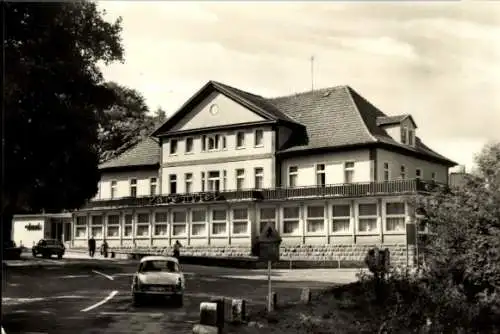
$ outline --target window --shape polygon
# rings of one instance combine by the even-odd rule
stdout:
[[[129,196],[133,197],[137,197],[137,179],[130,179],[129,183]]]
[[[182,236],[186,235],[187,229],[187,215],[186,211],[173,211],[172,216],[172,235],[175,236]]]
[[[255,189],[262,189],[263,187],[263,181],[264,173],[263,168],[259,167],[254,169],[255,177]]]
[[[397,203],[386,203],[385,206],[386,231],[393,232],[405,232],[405,203],[395,202]]]
[[[227,190],[227,171],[225,170],[223,170],[223,190]]]
[[[220,172],[218,171],[212,171],[208,172],[208,191],[220,191]]]
[[[166,236],[168,233],[168,217],[167,212],[156,212],[154,215],[154,235],[157,236]]]
[[[403,127],[401,127],[401,143],[406,144],[407,144],[407,128]]]
[[[236,235],[237,234],[244,234],[248,233],[248,210],[245,208],[236,208],[238,209],[233,209],[233,229],[232,233]]]
[[[205,151],[205,149],[208,149],[208,151],[214,151],[222,149],[226,147],[226,140],[225,135],[213,134],[215,135],[202,136],[202,151]]]
[[[324,222],[325,214],[325,210],[324,206],[308,206],[307,209],[307,232],[310,233],[316,233],[323,232],[324,230],[325,220]]]
[[[349,204],[340,204],[332,206],[332,233],[347,233],[351,231],[350,226],[351,212]]]
[[[384,177],[383,175],[384,181],[389,181],[390,177],[390,174],[389,163],[385,162],[383,165],[383,169]]]
[[[188,153],[192,153],[193,151],[193,139],[192,137],[188,137],[187,139],[186,137],[186,141],[185,146],[186,144],[185,152]]]
[[[354,172],[355,162],[345,162],[344,165],[344,183],[352,183],[354,179]]]
[[[204,134],[201,138],[202,149],[200,150],[205,151],[206,151],[206,137]]]
[[[300,208],[298,207],[285,207],[283,210],[283,233],[286,234],[295,234],[299,233],[300,219]]]
[[[91,216],[91,236],[98,239],[103,237],[103,217],[101,216]]]
[[[131,237],[133,234],[133,216],[130,214],[126,214],[124,217],[124,227],[123,236],[126,237]]]
[[[170,154],[175,154],[177,153],[177,149],[178,141],[175,139],[171,139],[170,142]]]
[[[298,167],[296,166],[290,166],[288,172],[288,186],[291,187],[295,187],[297,186],[298,176]]]
[[[205,172],[201,172],[201,191],[204,192],[206,187],[206,181]]]
[[[107,234],[106,232],[107,237],[119,237],[120,217],[119,215],[115,214],[111,215],[108,215],[107,218]]]
[[[415,142],[414,138],[415,138],[414,130],[410,130],[412,129],[408,130],[408,145],[413,146]]]
[[[191,235],[194,236],[198,236],[205,235],[206,233],[206,211],[204,210],[193,210],[191,213]]]
[[[185,173],[185,193],[191,193],[192,191],[192,180],[193,174],[191,173]]]
[[[157,194],[157,178],[155,177],[151,178],[150,179],[150,195],[152,196]]]
[[[375,232],[377,229],[377,203],[371,203],[369,204],[358,204],[358,232]]]
[[[236,169],[236,190],[240,190],[244,189],[245,177],[244,172],[246,171],[243,169]]]
[[[85,238],[87,233],[87,216],[79,216],[76,218],[75,233],[75,237],[78,238]]]
[[[261,208],[259,212],[260,232],[262,232],[265,227],[268,223],[271,223],[276,229],[276,209],[272,207],[268,208]]]
[[[422,177],[422,173],[421,169],[418,169],[417,167],[416,172],[416,179],[420,180]]]
[[[263,130],[259,129],[255,131],[255,138],[254,145],[257,147],[263,146]]]
[[[111,199],[112,199],[116,198],[117,192],[116,194],[117,190],[117,181],[111,181],[110,187],[111,189],[110,188]]]
[[[435,182],[436,180],[436,174],[437,173],[433,172],[431,174],[431,180]]]
[[[245,133],[243,132],[237,132],[236,135],[236,148],[243,148],[245,144]]]
[[[212,212],[212,234],[215,235],[223,235],[227,233],[227,229],[226,224],[227,226],[226,218],[227,220],[227,214],[226,210],[222,209],[214,209]]]
[[[138,213],[137,216],[136,237],[145,237],[149,236],[150,230],[149,231],[150,223],[150,217],[149,213]]]
[[[404,165],[401,165],[400,170],[400,178],[402,179],[406,179],[406,169]]]
[[[326,184],[325,165],[326,164],[317,164],[316,167],[316,185],[319,186],[324,187]]]
[[[169,178],[170,194],[176,194],[177,192],[177,179],[175,174],[171,174],[170,173]]]

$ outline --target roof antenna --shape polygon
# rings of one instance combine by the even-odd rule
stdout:
[[[314,91],[314,55],[310,57],[311,65],[311,91]]]

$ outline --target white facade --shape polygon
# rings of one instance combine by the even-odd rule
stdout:
[[[286,188],[282,195],[257,198],[225,198],[223,203],[200,202],[159,204],[145,201],[141,205],[121,207],[107,203],[108,207],[97,207],[74,214],[74,245],[84,247],[90,235],[98,240],[106,238],[111,247],[159,247],[172,244],[177,240],[188,246],[249,245],[265,223],[273,222],[281,235],[285,244],[360,244],[405,243],[406,223],[415,218],[405,198],[398,195],[405,186],[391,188],[391,181],[404,180],[411,192],[415,191],[412,180],[419,179],[447,183],[449,165],[441,159],[416,158],[427,155],[417,153],[416,127],[410,117],[401,117],[398,124],[381,125],[385,132],[383,140],[393,140],[390,145],[381,146],[374,142],[369,146],[363,141],[351,150],[343,149],[334,150],[335,144],[320,153],[311,149],[302,153],[283,152],[284,147],[299,134],[301,128],[288,119],[273,123],[272,117],[256,112],[251,102],[241,103],[218,92],[209,92],[201,98],[188,101],[189,108],[168,125],[168,129],[160,135],[158,169],[113,172],[103,171],[97,200],[163,195],[189,194],[203,192],[232,192],[244,190]],[[330,184],[339,186],[341,193],[323,194]],[[369,187],[363,195],[358,192],[375,183],[382,195],[374,195],[375,187]],[[297,195],[294,190],[308,187],[313,190]],[[365,122],[362,128],[374,138]],[[357,108],[347,108],[343,117]],[[351,122],[363,120],[358,114]],[[361,137],[365,131],[352,132]],[[316,138],[328,139],[316,132]],[[319,98],[329,99],[330,92]],[[379,147],[395,147],[394,151],[387,149]]]

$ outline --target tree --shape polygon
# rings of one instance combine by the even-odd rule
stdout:
[[[53,212],[77,208],[96,193],[99,176],[97,167],[99,159],[97,133],[98,120],[97,115],[114,103],[114,94],[103,83],[102,75],[98,67],[99,62],[123,61],[123,49],[120,38],[121,18],[111,23],[104,20],[95,3],[86,1],[47,3],[3,2],[6,35],[4,44],[5,52],[5,83],[4,92],[5,114],[4,181],[2,187],[2,216],[4,232],[8,231],[11,215],[17,212]]]
[[[99,128],[98,132],[100,161],[105,161],[118,155],[137,143],[143,135],[144,128],[148,126],[148,114],[149,110],[142,95],[138,91],[118,84],[113,82],[110,82],[105,85],[112,90],[115,95],[116,99],[115,103],[101,114],[99,118]]]
[[[490,332],[499,326],[500,312],[500,193],[498,174],[500,163],[500,143],[490,143],[475,157],[478,168],[477,173],[468,177],[465,186],[451,190],[443,189],[430,195],[418,198],[416,205],[423,211],[425,222],[433,233],[425,246],[426,264],[422,271],[423,283],[419,282],[418,294],[410,295],[414,307],[412,315],[406,313],[404,319],[417,319],[422,323],[422,316],[432,319],[432,332],[456,332],[460,330],[467,332]],[[409,294],[401,290],[400,295]]]
[[[113,82],[110,82],[105,85],[112,90],[115,96],[115,102],[112,106],[101,113],[99,117],[99,129],[98,133],[99,141],[99,153],[101,162],[106,161],[122,153],[152,133],[156,127],[164,121],[166,117],[165,112],[159,106],[152,116],[142,94],[138,91]]]

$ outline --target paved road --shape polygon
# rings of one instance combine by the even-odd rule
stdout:
[[[191,333],[192,327],[198,320],[200,302],[206,301],[213,297],[246,298],[251,308],[264,306],[267,287],[265,271],[184,265],[184,270],[187,282],[187,289],[183,308],[175,308],[164,302],[137,308],[132,306],[130,292],[131,276],[138,262],[124,260],[104,261],[83,259],[51,260],[36,259],[28,261],[19,261],[17,266],[8,266],[2,285],[2,323],[7,333],[48,333],[52,334],[85,333]],[[281,302],[297,301],[300,295],[300,288],[307,287],[318,289],[333,285],[332,281],[343,283],[354,280],[353,271],[337,271],[332,277],[332,270],[287,271],[279,270],[273,276],[273,290],[277,292]],[[30,262],[38,263],[38,267],[25,266]]]

